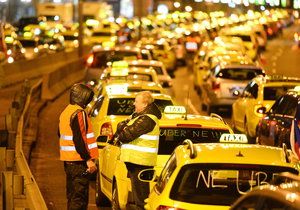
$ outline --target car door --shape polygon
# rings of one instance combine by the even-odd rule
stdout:
[[[296,98],[289,94],[286,94],[278,99],[271,108],[269,112],[262,119],[259,125],[258,130],[258,141],[260,144],[272,146],[277,146],[282,147],[283,139],[289,148],[290,148],[289,139],[289,134],[292,121],[295,117],[297,106],[297,98]],[[285,139],[280,138],[278,137],[282,137],[285,136]]]
[[[237,128],[242,131],[244,131],[244,121],[246,114],[246,109],[247,111],[250,107],[247,105],[253,103],[253,102],[256,96],[257,98],[258,85],[254,82],[250,82],[245,88],[243,92],[239,98],[237,99],[233,105],[233,117],[234,123],[236,127]]]

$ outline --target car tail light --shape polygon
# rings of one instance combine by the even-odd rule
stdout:
[[[168,56],[165,52],[165,54],[163,54],[163,58],[168,58]]]
[[[214,81],[212,83],[212,89],[215,90],[219,89],[220,87],[220,82]]]
[[[268,28],[267,31],[268,34],[271,35],[273,34],[273,30],[270,28]]]
[[[91,66],[94,60],[94,55],[92,54],[88,56],[87,61],[88,66]]]
[[[161,205],[159,207],[158,206],[156,210],[184,210],[179,208],[167,206]]]
[[[100,131],[100,135],[103,136],[108,136],[108,139],[112,139],[113,135],[113,131],[112,126],[110,122],[105,122],[107,123],[102,124]]]

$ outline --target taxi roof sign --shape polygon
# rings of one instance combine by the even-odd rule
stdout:
[[[110,75],[111,76],[116,76],[114,77],[119,76],[128,76],[128,69],[126,68],[112,68]]]
[[[126,61],[116,61],[112,63],[112,67],[115,68],[128,68],[128,62]]]
[[[125,85],[114,84],[106,86],[106,92],[110,94],[126,94],[127,92],[128,87]]]
[[[219,140],[221,144],[222,143],[248,143],[248,140],[246,135],[244,134],[222,134]]]
[[[185,114],[186,112],[186,110],[184,106],[166,106],[164,110],[164,113],[167,114]]]

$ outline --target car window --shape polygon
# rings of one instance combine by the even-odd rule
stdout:
[[[133,104],[135,99],[133,98],[114,98],[109,100],[107,115],[131,115],[134,111],[135,108]],[[154,102],[160,110],[162,113],[166,106],[173,105],[172,101],[170,100],[155,99]]]
[[[295,116],[297,107],[297,99],[294,97],[290,95],[284,95],[284,96],[280,98],[276,101],[272,107],[270,112],[274,114],[285,115],[291,116]]]
[[[279,97],[283,95],[288,91],[286,90],[292,89],[296,86],[277,86],[275,87],[264,87],[264,100],[275,100],[279,98]]]
[[[170,178],[177,166],[176,161],[176,157],[174,152],[170,157],[162,171],[157,182],[155,186],[158,191],[161,192],[163,191]]]
[[[268,165],[233,164],[203,163],[186,164],[181,168],[172,187],[170,194],[170,199],[183,202],[207,205],[230,205],[238,198],[254,188],[270,183],[282,172],[291,172],[295,174],[299,174],[297,170],[293,168]]]
[[[98,114],[100,109],[101,109],[104,99],[103,95],[102,97],[99,97],[91,109],[89,113],[90,116],[92,117],[96,117]]]
[[[253,98],[251,97],[256,98],[257,98],[258,94],[258,85],[254,82],[250,82],[245,88],[243,92],[243,97],[250,98],[248,97]]]
[[[160,127],[159,149],[158,154],[171,154],[173,151],[177,146],[182,144],[182,143],[185,139],[189,139],[194,143],[214,143],[219,142],[220,136],[225,133],[229,133],[229,130],[227,129],[210,128],[196,127],[195,126],[191,127],[180,125],[176,125],[179,127]]]
[[[129,72],[127,76],[111,76],[111,75],[109,72],[106,76],[106,79],[113,80],[127,80],[134,81],[138,80],[143,81],[153,82],[153,80],[152,75],[139,73]]]
[[[255,70],[257,69],[238,68],[233,68],[235,69],[222,69],[218,72],[216,73],[216,77],[227,79],[238,80],[250,80],[254,78],[255,77],[260,74],[260,71]]]

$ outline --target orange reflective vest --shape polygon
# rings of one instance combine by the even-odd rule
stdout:
[[[72,114],[74,113],[78,110],[83,110],[80,106],[76,105],[71,105],[71,104],[66,107],[66,108],[61,114],[59,119],[60,141],[60,160],[65,161],[83,161],[83,160],[77,152],[73,140],[73,135],[72,130],[70,124]],[[89,152],[92,159],[94,159],[98,158],[98,150],[96,140],[93,132],[91,123],[89,118],[87,116],[87,130],[83,129],[82,136],[85,142],[86,147]]]
[[[157,117],[153,115],[149,114],[145,114],[155,121],[156,124],[154,128],[151,132],[144,134],[140,136],[136,139],[126,144],[122,144],[121,146],[121,150],[120,159],[124,162],[128,162],[140,165],[150,166],[154,166],[156,165],[157,157],[159,142],[159,132],[160,134],[159,126],[159,122]],[[137,117],[127,123],[127,125],[129,125],[133,124],[136,119],[138,119],[138,117]]]

